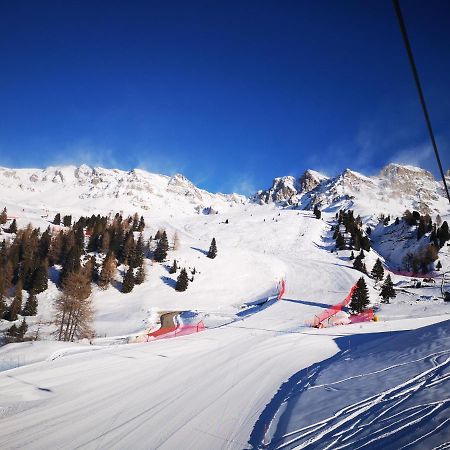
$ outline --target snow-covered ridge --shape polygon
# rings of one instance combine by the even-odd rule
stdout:
[[[45,169],[20,169],[0,168],[0,179],[1,201],[21,204],[25,206],[45,207],[49,209],[60,208],[68,208],[72,206],[87,207],[101,206],[102,211],[105,207],[118,210],[152,210],[172,208],[185,213],[195,213],[211,207],[215,210],[222,210],[230,205],[247,203],[246,197],[236,194],[213,194],[197,187],[181,174],[170,176],[155,174],[139,169],[128,171],[98,167],[91,167],[85,164],[78,166],[49,167]]]
[[[407,209],[418,210],[423,214],[427,213],[431,215],[448,211],[448,202],[445,196],[442,183],[435,180],[430,172],[417,167],[392,163],[383,168],[377,176],[366,176],[353,170],[347,169],[337,176],[330,178],[308,169],[300,178],[290,177],[280,177],[274,179],[271,188],[257,192],[252,199],[259,203],[276,203],[282,206],[297,206],[303,209],[311,209],[316,205],[323,209],[350,208],[354,209],[363,216],[369,217],[381,213],[399,216]]]

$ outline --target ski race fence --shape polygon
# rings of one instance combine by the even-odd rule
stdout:
[[[176,337],[188,335],[200,332],[206,329],[204,322],[202,320],[196,324],[185,324],[175,325],[172,327],[162,327],[154,331],[147,334],[147,342],[152,340],[159,339]]]
[[[327,321],[329,324],[330,319],[340,312],[349,305],[354,292],[357,288],[356,284],[351,287],[350,291],[343,301],[340,302],[323,311],[321,314],[315,315],[313,319],[306,323],[311,326],[316,328],[320,328],[324,327]],[[374,311],[371,307],[357,314],[352,314],[349,319],[349,323],[358,323],[362,322],[371,321],[375,319]]]

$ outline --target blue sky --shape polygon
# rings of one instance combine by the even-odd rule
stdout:
[[[84,163],[129,169],[136,167],[168,174],[180,172],[202,187],[214,191],[249,193],[268,186],[274,176],[295,175],[310,167],[332,175],[347,167],[373,174],[390,161],[420,165],[438,174],[392,5],[389,0],[307,1],[112,1],[26,1],[0,2],[0,165],[15,167],[44,167],[51,164]],[[445,168],[450,166],[450,2],[402,0],[403,10]]]

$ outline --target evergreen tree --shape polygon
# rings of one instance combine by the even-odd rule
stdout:
[[[154,253],[154,260],[157,262],[162,262],[166,259],[168,250],[169,249],[169,245],[166,232],[162,231],[161,235]]]
[[[69,273],[75,272],[79,270],[81,266],[80,259],[80,255],[78,250],[76,247],[72,247],[69,252],[66,259],[63,261],[61,274],[59,282],[61,286],[67,277]]]
[[[34,292],[31,292],[25,304],[24,310],[23,311],[23,315],[26,316],[33,316],[37,314],[38,301]]]
[[[124,293],[128,293],[132,291],[134,287],[135,283],[133,268],[130,266],[127,271],[125,275],[123,280],[122,291]]]
[[[350,256],[350,260],[354,260],[355,259],[354,252],[352,251]]]
[[[439,271],[442,267],[442,265],[440,261],[438,261],[436,265],[436,270],[437,270]]]
[[[16,325],[14,324],[8,329],[7,338],[7,342],[16,342],[18,339],[18,329]]]
[[[346,249],[345,248],[345,240],[341,233],[339,232],[337,233],[336,242],[336,248],[340,250]]]
[[[363,263],[360,255],[358,255],[355,259],[353,263],[353,268],[361,272],[366,273],[367,273],[367,270],[365,264]]]
[[[139,225],[139,217],[137,213],[135,213],[132,220],[133,223],[132,228],[133,231],[138,231]]]
[[[41,260],[47,258],[49,253],[51,242],[51,234],[50,227],[48,227],[44,233],[43,233],[39,242],[39,247],[38,254],[39,252],[39,257]]]
[[[105,258],[103,262],[101,271],[99,276],[98,285],[103,289],[107,289],[109,285],[113,279],[117,268],[116,261],[113,251],[109,251]]]
[[[169,273],[172,274],[176,273],[178,269],[177,263],[176,260],[174,260],[172,265],[170,269],[169,268]]]
[[[145,281],[146,277],[146,274],[144,262],[142,262],[142,263],[138,268],[137,275],[136,273],[135,280],[135,284],[137,284],[137,285],[141,284]]]
[[[57,213],[54,218],[53,223],[55,225],[60,225],[61,221],[61,217],[60,213]]]
[[[175,290],[180,291],[178,292],[185,291],[187,288],[189,283],[189,279],[185,268],[183,268],[180,273],[180,274],[177,279],[177,284],[176,282]]]
[[[111,240],[111,235],[109,230],[107,228],[107,231],[106,229],[101,237],[101,247],[100,251],[105,254],[110,250]]]
[[[391,274],[388,274],[381,288],[380,295],[382,298],[383,303],[389,303],[390,299],[396,297],[396,295],[390,275]]]
[[[28,329],[28,326],[26,322],[25,318],[23,318],[21,323],[19,327],[18,328],[18,337],[20,341],[22,341]]]
[[[375,263],[371,272],[372,277],[377,281],[381,281],[383,279],[384,275],[384,269],[380,259],[378,257]]]
[[[441,249],[444,246],[445,242],[449,240],[450,238],[449,227],[447,221],[444,221],[439,229],[439,245]]]
[[[141,233],[137,241],[134,249],[133,258],[131,262],[134,268],[141,267],[143,263],[144,259],[144,242],[142,234]]]
[[[359,256],[362,260],[363,258],[364,260],[365,256],[363,249],[361,249]]]
[[[216,241],[214,237],[211,242],[211,244],[208,252],[207,257],[213,259],[217,256],[217,250]]]
[[[70,227],[72,223],[72,216],[70,215],[65,215],[63,218],[63,225],[66,227]]]
[[[14,298],[8,310],[6,317],[6,319],[10,321],[14,321],[17,320],[17,319],[22,307],[22,284],[21,280],[19,280],[16,285]]]
[[[13,220],[9,228],[8,227],[8,232],[11,233],[16,234],[18,229],[16,219],[13,219]]]
[[[145,222],[143,216],[141,216],[139,222],[138,226],[136,231],[141,232],[143,232],[145,227]]]
[[[362,276],[358,281],[352,295],[349,307],[353,313],[360,313],[370,304],[369,298],[369,294],[367,286],[365,281]]]
[[[6,223],[7,221],[7,211],[6,206],[0,214],[0,225],[2,225]]]
[[[46,259],[44,259],[35,270],[33,274],[31,285],[31,289],[30,290],[37,294],[43,292],[48,289],[48,264]]]
[[[313,212],[315,216],[317,219],[321,219],[321,212],[318,206],[316,205],[314,206],[314,210]]]

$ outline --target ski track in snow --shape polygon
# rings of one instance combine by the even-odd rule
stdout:
[[[291,389],[284,402],[293,402],[301,412],[303,395],[307,392],[323,390],[327,391],[329,387],[349,383],[347,388],[351,390],[356,377],[361,384],[366,382],[370,387],[370,378],[377,375],[409,365],[414,375],[390,388],[336,410],[332,415],[298,429],[294,429],[279,436],[276,429],[270,442],[260,448],[281,449],[349,449],[354,450],[379,448],[397,450],[411,448],[431,448],[430,444],[423,444],[423,442],[443,441],[450,439],[450,425],[448,416],[450,409],[450,349],[431,353],[419,358],[413,359],[401,364],[391,365],[379,370],[323,384],[313,384],[324,371],[336,364],[336,358],[343,358],[346,352],[341,353],[323,363],[318,363],[308,375],[304,374],[301,382],[296,384],[295,389]],[[321,410],[324,415],[327,411],[327,395],[316,396],[318,401],[326,403]],[[445,322],[446,338],[440,338],[444,343],[450,335],[450,322]],[[303,421],[308,422],[307,413],[302,411]],[[428,368],[420,371],[419,363],[425,364]],[[444,442],[435,448],[446,448]],[[345,396],[348,390],[343,390],[341,395]],[[402,372],[398,372],[399,377],[402,378]],[[426,401],[434,397],[435,401]],[[306,402],[304,408],[309,407]]]

